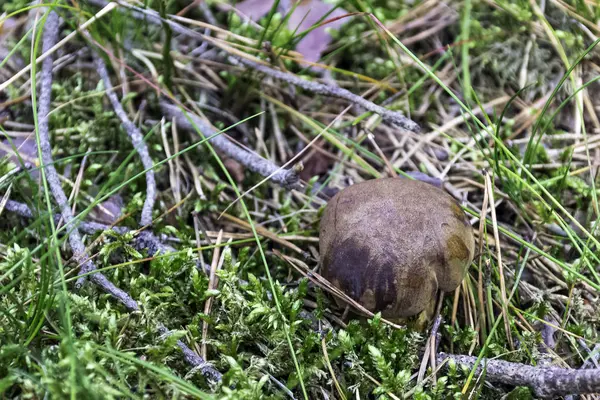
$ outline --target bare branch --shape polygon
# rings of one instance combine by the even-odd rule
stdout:
[[[52,194],[61,211],[61,215],[67,225],[71,228],[68,238],[73,254],[74,259],[85,267],[86,272],[93,272],[97,268],[87,256],[79,230],[75,224],[75,220],[68,204],[67,198],[60,184],[59,177],[54,165],[49,137],[48,117],[50,108],[51,96],[53,55],[49,55],[42,63],[40,98],[38,113],[39,122],[38,126],[41,151],[42,169],[48,182]],[[102,274],[97,272],[91,275],[91,280],[103,290],[118,300],[130,311],[138,311],[139,307],[136,301],[128,294],[114,285]],[[203,374],[211,379],[220,379],[221,374],[215,370],[199,356],[194,354],[184,343],[179,341],[178,345],[183,352],[186,361],[196,367],[200,367]],[[52,11],[48,16],[44,29],[42,50],[45,54],[57,42],[59,23],[58,15]],[[23,212],[32,216],[31,210],[27,211],[22,207],[17,207]],[[165,331],[164,326],[158,325],[158,331]]]
[[[75,259],[82,267],[81,269],[82,273],[87,273],[95,268],[92,262],[85,256],[85,247],[83,243],[78,228],[74,226],[73,215],[69,206],[67,198],[61,186],[58,174],[54,166],[49,135],[48,117],[50,109],[51,97],[53,53],[49,57],[45,58],[42,64],[40,96],[38,114],[39,124],[38,122],[39,137],[41,152],[40,156],[42,163],[41,167],[50,188],[52,194],[59,208],[66,225],[70,231],[68,238]],[[45,53],[54,46],[58,37],[59,19],[57,14],[53,10],[48,16],[44,27],[42,53]],[[78,282],[79,286],[84,282]]]
[[[214,381],[220,381],[222,378],[222,374],[217,370],[209,363],[193,351],[184,343],[178,339],[177,344],[183,352],[185,360],[191,365],[194,365],[195,368],[198,368],[205,377]],[[158,332],[166,338],[171,334],[168,329],[162,325],[158,325]]]
[[[155,255],[157,252],[162,253],[169,253],[175,251],[174,248],[163,243],[166,238],[157,236],[151,231],[145,230],[138,233],[134,240],[133,245],[135,249],[139,251],[146,250],[149,255]],[[93,234],[99,232],[111,230],[121,235],[137,231],[126,227],[108,225],[96,222],[88,221],[78,221],[77,229],[84,234]],[[35,216],[27,205],[13,200],[8,200],[5,205],[5,209],[26,218],[34,218]],[[57,214],[53,216],[56,222],[60,221],[61,215]]]
[[[235,65],[241,63],[255,70],[277,79],[282,80],[308,91],[315,93],[344,99],[358,105],[364,109],[375,113],[381,116],[383,120],[413,132],[419,132],[420,128],[418,124],[396,111],[392,111],[387,109],[361,97],[345,89],[332,85],[309,81],[301,78],[293,74],[276,70],[268,66],[243,58],[230,54],[227,61]],[[154,24],[161,24],[163,20],[157,12],[128,4],[117,0],[118,4],[131,10],[133,18],[143,19]],[[177,33],[188,37],[207,42],[207,37],[203,35],[185,27],[169,18],[164,20]],[[89,2],[98,6],[105,6],[107,3],[103,0],[90,0]],[[229,51],[225,47],[223,51]]]
[[[119,288],[115,285],[102,273],[97,272],[90,275],[90,280],[102,289],[106,293],[118,300],[131,312],[140,310],[136,301],[126,292]]]
[[[547,398],[555,398],[561,395],[595,393],[600,392],[600,370],[594,369],[583,369],[575,370],[552,367],[536,367],[523,364],[497,360],[481,359],[476,371],[477,374],[485,373],[485,380],[515,386],[529,386],[537,396]],[[438,364],[445,360],[451,360],[461,365],[471,368],[475,365],[477,357],[439,353],[437,357]]]
[[[319,94],[343,99],[349,101],[367,110],[380,115],[385,122],[393,124],[410,131],[415,132],[419,132],[420,128],[418,124],[396,111],[391,111],[372,102],[343,88],[329,84],[325,84],[306,80],[293,74],[277,70],[267,66],[245,58],[230,56],[228,59],[230,63],[238,64],[238,62],[231,62],[236,60],[248,67],[260,72],[273,78],[279,79],[308,91]]]
[[[148,148],[140,131],[127,115],[120,102],[114,90],[105,64],[101,57],[95,54],[95,63],[97,67],[97,71],[101,78],[105,86],[107,95],[114,110],[121,122],[140,158],[145,171],[146,183],[146,198],[143,206],[140,223],[144,227],[152,224],[152,213],[156,197],[156,186],[153,168],[154,164],[149,154]]]
[[[282,169],[270,161],[256,154],[243,149],[235,145],[223,135],[216,135],[217,131],[207,122],[199,117],[189,113],[185,114],[176,106],[161,102],[161,110],[170,118],[175,117],[178,126],[188,131],[197,132],[194,125],[199,129],[204,137],[211,137],[210,142],[217,148],[228,156],[239,162],[251,170],[260,174],[266,177],[272,175],[271,180],[287,188],[296,189],[301,187],[297,173],[292,169]]]

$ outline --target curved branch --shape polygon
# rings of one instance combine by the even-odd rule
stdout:
[[[217,135],[217,131],[206,121],[190,113],[184,114],[177,106],[171,105],[165,102],[161,102],[161,109],[170,118],[174,117],[178,126],[186,130],[197,133],[196,127],[201,132],[204,137],[212,137],[210,140],[211,144],[230,157],[241,163],[249,169],[266,177],[271,176],[271,180],[287,188],[293,189],[297,189],[301,188],[298,175],[294,169],[283,169],[266,159],[256,154],[237,146],[229,140],[223,135]]]
[[[515,386],[529,386],[537,396],[547,398],[555,398],[562,395],[596,393],[600,392],[600,369],[581,369],[577,370],[554,367],[535,367],[519,363],[515,363],[499,360],[492,360],[483,358],[475,370],[477,374],[485,373],[485,380]],[[445,360],[452,360],[458,364],[472,368],[478,357],[443,353],[438,353],[436,362],[440,363]]]

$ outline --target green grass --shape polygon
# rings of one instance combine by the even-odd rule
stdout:
[[[482,245],[459,292],[447,294],[441,308],[440,351],[540,365],[550,359],[555,365],[579,368],[590,356],[587,349],[599,342],[596,298],[600,291],[597,182],[594,169],[597,132],[593,94],[597,89],[597,41],[570,20],[564,10],[548,3],[545,10],[533,9],[528,1],[465,2],[438,10],[427,2],[404,5],[378,0],[336,2],[349,12],[358,12],[338,33],[323,60],[334,82],[379,104],[399,91],[399,96],[386,107],[403,112],[419,122],[423,132],[417,135],[384,125],[378,116],[353,108],[338,117],[348,102],[309,93],[243,68],[230,68],[226,60],[192,62],[185,56],[195,45],[154,25],[113,10],[89,27],[93,40],[125,60],[110,58],[113,84],[143,133],[153,159],[159,191],[151,230],[176,249],[169,255],[135,250],[134,234],[99,233],[83,238],[99,271],[138,302],[141,310],[133,314],[89,283],[79,290],[67,238],[69,228],[51,218],[58,211],[39,165],[29,171],[41,173],[39,181],[22,172],[0,182],[0,196],[28,204],[36,217],[28,220],[0,207],[0,398],[287,398],[291,392],[295,398],[437,398],[531,396],[527,389],[485,384],[485,378],[452,364],[435,372],[429,367],[422,382],[416,380],[429,329],[393,328],[379,318],[346,317],[326,291],[301,276],[285,259],[317,268],[319,220],[328,189],[388,175],[387,161],[398,176],[415,170],[433,175],[447,170],[446,187],[464,198],[463,206]],[[80,35],[59,50],[59,56],[74,56],[54,77],[50,124],[55,166],[64,177],[63,188],[68,197],[80,170],[83,178],[73,198],[77,222],[88,220],[94,208],[118,194],[125,200],[121,225],[136,231],[145,195],[144,170],[89,63],[89,52],[75,52],[94,45]],[[170,98],[196,112],[199,101],[232,115],[236,123],[213,111],[204,112],[220,134],[228,135],[278,165],[285,165],[306,143],[295,134],[296,130],[315,144],[299,157],[312,174],[303,190],[292,193],[231,162],[198,130],[189,133],[161,117],[158,98]],[[255,40],[258,55],[265,60],[264,41],[275,44],[277,60],[270,61],[310,80],[320,79],[318,74],[293,61],[293,45],[311,31],[290,32],[276,2],[257,28],[210,5],[222,28]],[[29,129],[39,144],[39,65],[32,63],[32,70],[0,95],[0,102],[16,101],[0,113],[2,140],[16,148],[14,132]],[[35,26],[24,25],[0,42],[7,54],[0,67],[8,72],[15,61],[23,67],[40,55],[43,23],[49,9],[10,0],[0,21],[30,14],[39,16]],[[186,363],[176,341],[181,340],[196,352],[202,347],[202,323],[208,322],[207,358],[223,375],[222,383],[212,384]],[[66,19],[61,38],[99,10],[56,1],[53,6]],[[198,265],[199,253],[209,265],[218,246],[223,254],[218,287],[209,289],[209,278]],[[490,177],[497,209],[480,224],[486,188],[484,169]],[[179,2],[149,2],[149,6],[163,16],[181,11]],[[451,17],[452,23],[407,46],[402,42],[440,22]],[[581,23],[594,21],[594,14],[579,2],[567,2]],[[155,52],[148,60],[160,76],[155,82],[148,65],[132,55],[133,49]],[[550,324],[556,329],[554,349],[543,346],[542,327]],[[263,228],[301,248],[301,254],[260,234]],[[160,322],[175,332],[166,341],[155,330]],[[482,105],[503,97],[510,100],[480,114]],[[16,165],[4,158],[0,163],[0,175],[8,174]],[[204,227],[195,233],[191,212],[198,212]],[[275,123],[283,135],[284,157],[279,154]],[[223,217],[224,211],[249,224],[245,227]],[[579,126],[578,140],[559,138]],[[372,132],[385,160],[366,138]],[[237,44],[235,37],[213,32],[213,36]],[[210,314],[203,313],[206,299],[215,299]],[[527,86],[519,87],[519,72],[526,71]],[[218,230],[225,232],[222,244],[214,244]],[[202,19],[201,13],[192,10],[185,17]],[[129,85],[122,87],[121,62]],[[556,68],[539,61],[549,56]]]

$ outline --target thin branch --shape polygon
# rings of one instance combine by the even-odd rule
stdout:
[[[49,138],[49,126],[48,126],[51,97],[53,54],[51,54],[42,62],[40,97],[38,113],[39,123],[39,137],[41,153],[42,167],[51,192],[59,208],[62,217],[70,231],[68,238],[75,260],[82,266],[81,271],[87,273],[95,268],[92,262],[85,256],[85,247],[83,243],[78,229],[74,225],[74,218],[68,203],[68,200],[61,186],[59,176],[54,166],[52,154],[52,150]],[[58,38],[59,18],[57,14],[52,11],[48,16],[44,29],[42,52],[45,53],[54,46]],[[83,283],[78,281],[79,286]]]
[[[95,271],[96,267],[87,256],[79,230],[75,224],[75,220],[68,204],[67,198],[60,184],[59,176],[54,166],[49,136],[48,118],[51,100],[53,54],[43,60],[41,75],[41,84],[38,114],[39,137],[41,152],[42,165],[52,194],[61,211],[61,215],[67,226],[72,225],[68,238],[75,260],[84,266],[87,272]],[[130,311],[138,311],[139,307],[136,301],[128,294],[114,285],[102,274],[97,272],[92,274],[90,279],[103,290],[118,300]],[[55,45],[58,37],[59,19],[57,14],[52,11],[48,16],[44,29],[42,50],[44,54]],[[182,342],[177,343],[181,349],[187,362],[201,369],[204,375],[217,380],[222,376],[200,357],[195,354]],[[164,333],[167,329],[159,324],[158,331]],[[28,212],[21,207],[20,207],[21,211]],[[28,215],[32,215],[30,209]]]
[[[306,80],[299,77],[293,74],[276,70],[268,66],[240,57],[235,54],[229,53],[228,61],[235,65],[241,63],[248,67],[274,78],[282,80],[310,92],[344,99],[358,105],[364,109],[375,113],[381,116],[384,121],[394,124],[410,131],[417,132],[421,131],[419,125],[399,112],[389,110],[340,87]],[[133,11],[131,14],[134,18],[143,19],[154,24],[162,24],[163,20],[155,11],[141,8],[117,0],[116,3]],[[185,27],[180,24],[169,19],[165,20],[176,33],[199,40],[212,43],[214,44],[210,38]],[[99,6],[105,6],[107,3],[103,0],[89,0],[90,3]],[[227,52],[228,48],[220,48]]]
[[[111,230],[121,235],[124,235],[131,232],[137,233],[133,243],[134,248],[139,251],[146,250],[149,255],[153,255],[157,253],[169,253],[175,251],[174,248],[163,243],[165,239],[165,234],[160,238],[150,231],[146,230],[139,232],[133,229],[127,227],[108,225],[91,221],[78,221],[77,227],[80,232],[86,234],[94,234],[98,232]],[[32,219],[36,217],[27,205],[13,200],[8,200],[5,205],[5,209],[23,217]],[[54,219],[57,223],[61,218],[61,214],[55,214]]]
[[[11,200],[8,200],[5,205],[4,209],[17,214],[23,217],[28,218],[35,218],[31,210],[26,204]],[[61,218],[58,214],[55,218],[56,221],[56,217]]]
[[[600,344],[595,345],[593,350],[589,349],[589,348],[583,339],[579,339],[579,343],[584,347],[589,354],[588,359],[583,363],[582,368],[600,368],[599,364],[598,363],[598,354],[600,350]]]
[[[420,132],[420,127],[415,122],[398,112],[389,110],[347,90],[334,85],[305,80],[293,74],[277,70],[259,63],[242,57],[231,56],[227,59],[233,63],[232,59],[240,62],[246,66],[260,72],[273,78],[279,79],[293,85],[314,93],[343,99],[353,103],[367,110],[380,115],[385,122],[393,124],[412,132]]]
[[[564,395],[594,393],[600,392],[600,370],[594,369],[582,369],[576,370],[552,367],[536,367],[518,363],[514,363],[500,360],[491,360],[483,358],[476,369],[477,374],[484,374],[487,381],[516,386],[529,386],[538,397],[553,398]],[[452,360],[458,364],[471,368],[475,365],[478,357],[440,353],[437,357],[438,364],[448,359]]]
[[[193,351],[184,343],[178,339],[177,344],[183,352],[185,360],[191,365],[200,370],[205,377],[214,381],[220,381],[222,378],[222,374],[214,368],[211,364],[207,362],[201,357]],[[158,332],[166,339],[170,335],[170,331],[162,325],[158,325]]]
[[[199,4],[198,3],[198,7],[209,24],[216,26],[218,26],[218,22],[214,15],[213,14],[209,6],[206,2],[201,0]]]
[[[94,270],[95,266],[87,256],[84,245],[66,196],[61,186],[59,176],[55,168],[49,136],[49,114],[51,101],[53,54],[51,54],[42,62],[40,96],[38,112],[38,126],[42,165],[51,193],[59,208],[61,216],[69,230],[68,241],[73,253],[73,257],[76,261],[87,272]],[[44,27],[42,53],[48,52],[57,42],[59,29],[59,17],[53,10],[48,16]],[[132,310],[138,310],[137,304],[129,295],[118,288],[104,277],[98,276],[92,280],[105,291],[115,297]]]
[[[175,118],[178,127],[193,132],[197,132],[194,126],[198,128],[204,137],[209,137],[214,136],[210,141],[213,145],[228,156],[241,163],[249,169],[266,177],[272,175],[271,180],[285,187],[293,189],[297,189],[301,187],[298,176],[295,170],[291,169],[282,169],[270,161],[254,153],[248,151],[239,147],[222,135],[216,135],[217,131],[206,121],[190,113],[185,114],[176,106],[161,101],[161,108],[164,114],[169,118]]]
[[[102,273],[97,272],[90,275],[90,280],[95,284],[101,288],[104,292],[110,295],[122,303],[130,312],[139,311],[139,307],[136,301],[126,292],[119,288],[115,285]]]
[[[143,166],[146,171],[145,175],[146,181],[146,198],[142,210],[140,222],[141,226],[147,226],[152,224],[152,213],[156,197],[156,186],[153,168],[154,164],[149,154],[148,148],[140,131],[127,115],[120,102],[113,88],[105,63],[99,55],[95,54],[94,56],[98,74],[100,75],[106,89],[106,93],[115,112],[121,122],[141,160]]]

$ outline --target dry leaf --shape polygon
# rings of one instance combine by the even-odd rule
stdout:
[[[89,214],[89,218],[97,222],[102,223],[107,225],[111,225],[115,223],[120,217],[122,213],[122,209],[124,205],[124,202],[121,196],[117,194],[110,197],[110,198],[94,207]]]
[[[235,8],[243,14],[253,20],[256,21],[269,12],[273,5],[274,1],[272,0],[245,0],[235,5]]]
[[[334,7],[333,5],[324,3],[319,0],[303,0],[296,8],[288,21],[288,28],[293,31],[300,33],[307,30],[317,23],[339,17],[347,13],[346,11],[340,8],[331,11]],[[320,59],[322,54],[330,43],[332,38],[325,29],[338,29],[348,20],[344,19],[340,19],[319,27],[313,30],[304,37],[297,45],[296,50],[302,54],[306,61],[316,62]],[[324,21],[320,20],[325,16]]]
[[[31,166],[36,167],[38,163],[37,152],[37,145],[35,140],[31,138],[12,138],[9,142],[8,138],[0,142],[0,157],[7,156],[9,160],[17,166],[21,165],[21,160],[25,163],[31,164]],[[39,175],[39,171],[35,170],[30,171],[32,177],[36,180]]]
[[[288,29],[298,34],[307,30],[315,24],[341,16],[348,12],[340,8],[331,11],[334,7],[333,5],[324,3],[320,0],[301,0],[288,21]],[[348,20],[344,19],[340,19],[326,24],[315,29],[308,33],[296,46],[296,50],[303,55],[306,61],[315,62],[319,60],[323,52],[327,47],[331,41],[331,36],[327,33],[326,29],[338,29]],[[253,20],[256,21],[268,13],[273,5],[273,0],[246,0],[236,4],[236,9]],[[292,9],[292,1],[280,2],[278,11],[284,14]],[[323,21],[320,20],[325,17]]]

